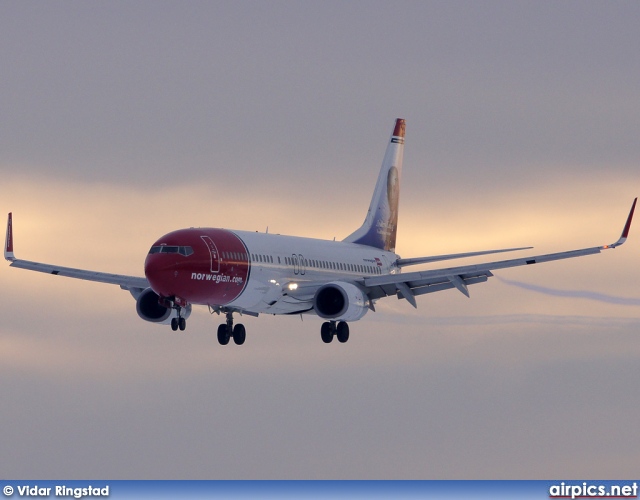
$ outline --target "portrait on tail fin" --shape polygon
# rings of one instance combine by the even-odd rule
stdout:
[[[392,166],[389,171],[387,178],[387,198],[390,210],[389,219],[389,230],[386,235],[384,250],[395,249],[395,245],[397,232],[398,213],[400,181],[398,169],[394,166]]]

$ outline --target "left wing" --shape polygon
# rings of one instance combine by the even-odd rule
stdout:
[[[91,281],[118,285],[125,290],[142,289],[148,288],[149,284],[146,278],[115,274],[71,268],[48,264],[16,259],[14,252],[14,242],[12,226],[12,213],[8,213],[8,219],[6,237],[4,252],[5,259],[11,262],[10,266],[13,267],[62,276]]]
[[[368,296],[372,300],[386,296],[396,295],[400,298],[404,298],[415,307],[417,307],[415,296],[447,289],[455,288],[469,298],[468,285],[483,282],[493,275],[490,271],[507,268],[553,261],[600,253],[602,250],[614,248],[623,244],[627,239],[637,199],[633,203],[620,238],[613,244],[582,249],[500,261],[441,269],[387,275],[383,276],[367,277],[359,281],[368,291]]]

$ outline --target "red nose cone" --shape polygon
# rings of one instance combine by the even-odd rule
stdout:
[[[159,295],[165,297],[178,297],[193,304],[226,305],[237,299],[245,289],[249,276],[250,263],[248,251],[242,240],[235,234],[227,230],[211,228],[200,228],[178,230],[163,236],[152,247],[145,261],[145,275],[152,289]]]
[[[167,268],[166,257],[159,254],[151,254],[146,257],[144,268],[145,275],[152,289],[161,296],[167,296],[166,291],[167,291],[165,285],[171,273],[171,271]]]
[[[193,253],[192,247],[182,243],[182,238],[180,238],[180,232],[175,232],[164,236],[155,243],[151,248],[149,253],[146,258],[144,268],[146,277],[149,282],[151,287],[158,295],[166,297],[177,296],[181,296],[180,286],[178,282],[180,278],[184,273],[189,264],[189,258]]]

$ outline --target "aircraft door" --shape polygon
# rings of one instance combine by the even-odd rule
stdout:
[[[211,273],[219,273],[220,269],[220,256],[217,248],[215,244],[212,239],[208,236],[201,236],[202,241],[203,240],[209,251],[211,264],[210,267]]]

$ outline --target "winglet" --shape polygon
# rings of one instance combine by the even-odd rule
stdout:
[[[5,259],[9,261],[14,261],[15,259],[13,248],[13,242],[12,219],[12,213],[8,213],[8,218],[5,244],[4,255]]]
[[[634,200],[623,230],[621,236],[618,241],[612,244],[601,247],[603,249],[614,248],[623,244],[626,240],[628,236],[633,216],[637,201],[637,196]]]

